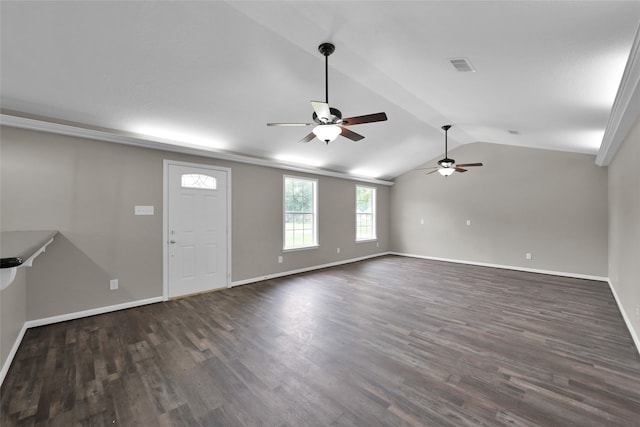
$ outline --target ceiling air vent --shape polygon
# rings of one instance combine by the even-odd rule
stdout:
[[[454,66],[457,71],[462,72],[475,72],[475,70],[467,58],[450,58],[449,60],[452,65]]]

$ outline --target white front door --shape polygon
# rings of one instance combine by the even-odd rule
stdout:
[[[228,170],[209,167],[167,163],[167,201],[166,208],[167,220],[165,261],[168,265],[166,270],[168,284],[166,293],[169,298],[197,293],[221,288],[229,286],[228,273]]]

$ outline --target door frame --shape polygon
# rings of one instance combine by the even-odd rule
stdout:
[[[231,190],[231,177],[232,169],[225,167],[164,159],[163,162],[163,230],[162,234],[163,254],[163,293],[162,300],[167,302],[169,293],[169,234],[168,230],[169,224],[168,212],[169,208],[169,166],[172,165],[197,168],[220,172],[225,172],[227,176],[226,183],[226,196],[227,212],[226,233],[227,239],[226,246],[227,264],[226,285],[227,289],[231,287],[232,243]]]

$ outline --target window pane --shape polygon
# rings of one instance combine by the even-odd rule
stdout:
[[[375,215],[375,199],[376,189],[372,187],[366,187],[356,186],[356,240],[370,240],[376,238]]]
[[[284,188],[284,249],[292,249],[313,246],[317,246],[316,229],[316,208],[315,204],[316,196],[316,181],[302,178],[285,177]]]
[[[365,212],[372,213],[372,197],[373,189],[371,188],[357,187],[357,212]]]
[[[217,190],[217,181],[215,177],[206,175],[198,174],[182,174],[181,179],[181,186],[184,188],[193,188],[198,189]]]
[[[314,182],[306,180],[288,178],[285,182],[285,210],[288,212],[313,212],[313,186]]]

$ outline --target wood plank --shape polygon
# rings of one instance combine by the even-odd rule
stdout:
[[[592,426],[637,426],[640,419],[640,358],[607,284],[601,282],[401,257],[388,256],[355,263],[28,330],[0,391],[0,426],[55,425],[120,425],[283,426],[530,426],[569,425]]]

